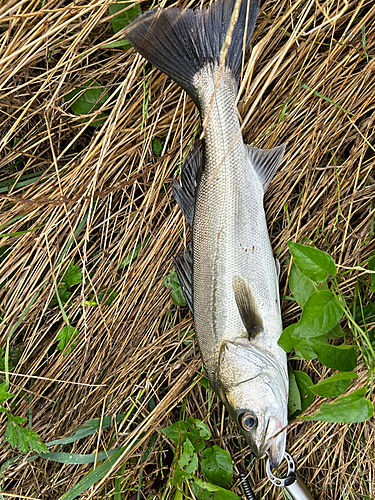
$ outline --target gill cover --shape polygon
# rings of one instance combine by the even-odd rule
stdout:
[[[288,380],[283,368],[267,354],[251,344],[247,338],[241,338],[236,342],[224,342],[221,348],[216,382],[217,390],[225,404],[228,411],[237,423],[242,434],[256,455],[260,457],[265,453],[269,455],[272,467],[277,467],[284,456],[286,437],[286,431],[280,432],[287,424],[287,414]]]

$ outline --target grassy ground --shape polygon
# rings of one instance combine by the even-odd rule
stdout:
[[[99,432],[52,450],[85,455],[126,446],[119,460],[79,498],[131,499],[172,494],[160,470],[171,446],[159,430],[185,415],[205,420],[212,433],[212,441],[230,451],[237,471],[244,471],[245,444],[223,410],[222,404],[199,383],[202,366],[188,309],[174,306],[162,280],[172,267],[172,259],[187,240],[187,228],[180,211],[171,197],[171,180],[197,132],[199,118],[194,105],[178,87],[125,46],[103,47],[122,38],[114,34],[106,0],[9,0],[0,5],[0,135],[1,321],[0,346],[9,349],[12,414],[26,418],[45,443],[70,435],[87,420],[123,413],[128,417],[107,429],[99,419]],[[342,272],[364,262],[375,249],[374,232],[375,163],[374,136],[375,44],[375,7],[372,0],[266,0],[262,5],[249,60],[244,64],[239,103],[245,141],[265,148],[288,142],[288,151],[266,197],[266,209],[273,248],[281,262],[281,294],[288,295],[287,240],[313,239],[318,247],[331,253]],[[375,498],[375,466],[374,462],[375,430],[373,421],[350,425],[298,421],[291,425],[289,448],[316,497],[322,500]],[[57,499],[103,462],[83,465],[64,464],[17,453],[5,442],[0,448],[0,463],[20,455],[2,476],[3,497]],[[90,94],[97,109],[82,118],[70,106],[75,100],[64,95],[97,83],[96,93]],[[284,498],[282,492],[268,485],[262,460],[251,469],[251,477],[263,498]],[[356,269],[340,277],[340,287],[350,304],[355,291],[369,279]],[[317,363],[300,360],[292,363],[318,383],[328,370]],[[289,325],[300,312],[294,302],[284,300],[282,305],[284,324]],[[55,338],[67,323],[74,334],[65,348]],[[360,362],[354,388],[363,386],[368,372]],[[1,434],[5,431],[6,419],[2,413]],[[68,265],[74,277],[64,279]],[[200,2],[189,2],[182,5],[198,6]],[[364,295],[365,304],[375,297]]]

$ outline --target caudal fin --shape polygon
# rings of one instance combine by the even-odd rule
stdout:
[[[220,54],[229,30],[232,16],[237,2],[239,7],[237,20],[232,32],[230,45],[226,56],[225,65],[231,69],[237,81],[240,75],[243,53],[243,49],[248,47],[259,11],[259,0],[218,0],[209,7],[194,11],[190,9],[182,10],[175,8],[148,11],[140,16],[124,29],[125,36],[139,53],[159,69],[168,75],[187,91],[199,106],[196,90],[194,86],[194,75],[205,66],[211,64],[217,66],[220,62]]]

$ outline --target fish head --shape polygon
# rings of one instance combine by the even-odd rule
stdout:
[[[241,343],[226,342],[222,345],[216,382],[217,389],[228,411],[237,423],[242,434],[256,456],[260,457],[267,453],[272,467],[277,467],[284,457],[286,442],[286,430],[282,430],[287,424],[288,382],[288,376],[281,363],[277,361],[268,354],[246,341]]]

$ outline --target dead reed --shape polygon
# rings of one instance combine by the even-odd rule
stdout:
[[[103,47],[121,37],[112,33],[107,0],[8,0],[0,5],[0,206],[1,246],[6,256],[1,262],[1,348],[10,339],[11,352],[22,351],[10,377],[16,415],[31,417],[33,428],[45,442],[69,435],[89,419],[130,412],[127,421],[63,448],[72,453],[88,454],[140,441],[107,474],[79,498],[112,498],[119,480],[125,499],[137,499],[139,475],[143,472],[141,495],[159,498],[166,487],[164,479],[154,480],[169,447],[159,430],[177,419],[182,407],[186,415],[206,420],[215,441],[230,451],[239,471],[244,470],[245,445],[223,412],[222,405],[197,382],[202,364],[196,342],[182,337],[193,325],[187,308],[174,307],[162,280],[172,266],[172,258],[186,242],[186,223],[171,196],[170,181],[196,133],[199,118],[193,103],[172,81],[146,63],[131,49]],[[287,240],[313,239],[318,247],[329,252],[344,269],[361,265],[374,250],[375,179],[374,120],[375,56],[375,7],[372,0],[266,0],[262,5],[249,60],[245,63],[238,101],[246,141],[265,148],[288,142],[287,154],[267,193],[266,208],[273,247],[282,264],[282,293],[288,295]],[[289,449],[296,459],[302,474],[320,500],[375,498],[374,425],[372,421],[351,426],[300,421],[289,434]],[[57,464],[40,458],[28,463],[26,455],[7,469],[3,477],[4,498],[58,499],[88,473],[92,465]],[[56,335],[65,324],[62,312],[52,301],[67,265],[73,261],[83,270],[83,284],[74,287],[65,308],[70,324],[79,330],[76,348],[67,356],[56,349]],[[74,114],[63,96],[90,81],[97,82],[109,98],[88,119],[104,113],[108,116],[101,126],[95,128]],[[257,463],[249,473],[265,498],[284,498],[281,492],[265,484],[263,466]],[[356,269],[341,278],[341,291],[351,300],[357,280],[367,278]],[[324,374],[318,362],[293,362],[317,382]],[[290,323],[299,311],[292,301],[283,301],[284,325]],[[146,462],[140,463],[144,448],[153,434],[157,436]],[[141,244],[139,254],[130,264],[119,269],[122,260]],[[0,450],[0,464],[16,455],[7,444]],[[358,388],[367,377],[363,363],[358,370]],[[153,152],[153,139],[161,140],[162,150],[158,156]],[[182,6],[200,6],[191,0]],[[3,434],[6,420],[0,420]]]

